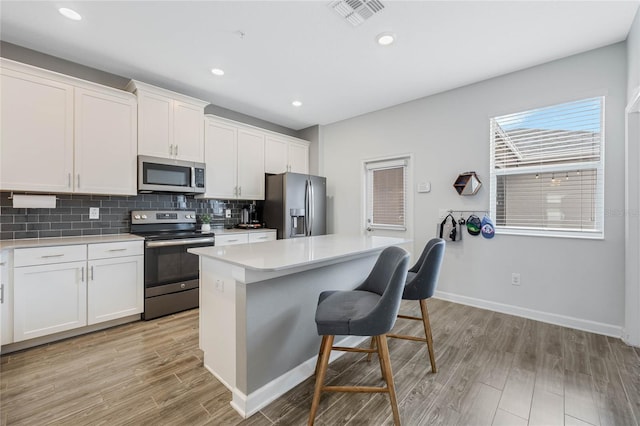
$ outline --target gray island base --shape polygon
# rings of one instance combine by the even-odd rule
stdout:
[[[325,290],[352,290],[367,276],[381,251],[388,246],[398,245],[410,250],[410,240],[396,238],[347,235],[324,235],[251,244],[188,249],[200,257],[200,295],[199,344],[204,353],[204,366],[232,392],[232,406],[245,418],[250,416],[313,374],[320,338],[317,334],[314,317],[319,293]],[[356,346],[364,338],[351,336],[338,341],[341,346]]]

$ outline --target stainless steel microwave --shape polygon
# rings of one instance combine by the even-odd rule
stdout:
[[[205,193],[205,163],[200,163],[140,155],[138,158],[138,192],[142,193],[159,192],[200,193]]]

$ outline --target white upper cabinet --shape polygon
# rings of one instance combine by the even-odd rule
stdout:
[[[107,93],[77,88],[75,88],[75,180],[74,185],[76,192],[107,194],[137,194],[136,178],[137,165],[136,124],[136,99],[126,92],[116,93]]]
[[[72,192],[73,156],[73,86],[63,82],[8,68],[8,61],[2,60],[0,69],[1,77],[0,135],[1,139],[0,186],[2,190],[14,190],[60,192]]]
[[[264,199],[264,135],[260,132],[231,121],[216,118],[212,116],[207,116],[205,122],[205,162],[207,166],[206,180],[206,193],[201,197],[210,198],[257,200]]]
[[[204,162],[203,122],[204,118],[204,107],[209,103],[203,101],[140,82],[132,80],[127,86],[127,90],[135,93],[138,98],[138,154],[189,161]]]
[[[281,135],[272,135],[270,134],[266,136],[265,151],[265,172],[276,174],[288,172],[292,172],[305,174],[309,174],[309,142]]]
[[[2,94],[1,99],[1,140],[0,189],[65,193],[71,192],[101,194],[136,195],[136,98],[129,93],[8,60],[1,59],[0,66]]]
[[[289,172],[305,174],[309,174],[309,145],[310,144],[296,141],[290,141],[288,147]]]
[[[204,197],[212,198],[233,199],[237,197],[237,127],[232,126],[206,117],[205,124],[205,149],[206,177],[206,192]]]

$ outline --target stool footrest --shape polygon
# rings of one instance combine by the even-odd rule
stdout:
[[[332,350],[335,350],[347,352],[356,352],[373,353],[378,351],[375,349],[355,348],[353,347],[332,347]]]
[[[394,338],[423,342],[427,342],[428,341],[424,338],[417,337],[413,336],[403,335],[391,334],[387,334],[387,337]]]
[[[361,386],[324,386],[321,391],[338,392],[350,392],[373,393],[388,393],[389,391],[388,387],[383,387]]]
[[[399,315],[397,316],[398,318],[407,319],[421,321],[423,321],[423,319],[419,317],[403,315]]]

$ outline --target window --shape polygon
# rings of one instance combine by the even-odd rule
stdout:
[[[490,119],[491,133],[491,213],[495,220],[497,232],[510,234],[569,236],[599,238],[603,237],[604,183],[603,97],[597,97],[496,117]]]
[[[374,161],[365,163],[367,196],[366,204],[367,226],[372,229],[391,229],[406,230],[405,220],[406,202],[406,180],[407,160],[403,158],[381,161]]]

